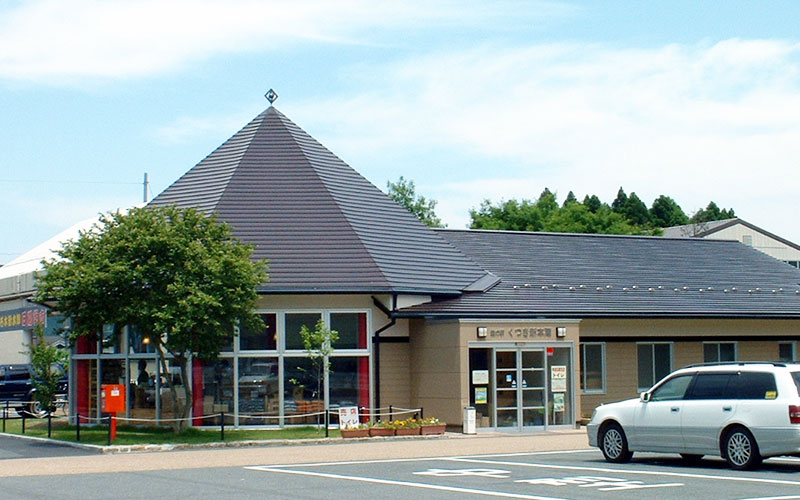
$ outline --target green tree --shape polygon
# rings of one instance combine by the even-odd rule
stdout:
[[[313,371],[312,376],[316,384],[316,393],[318,398],[322,400],[322,387],[326,374],[330,372],[330,357],[334,351],[334,344],[339,340],[339,336],[338,332],[327,327],[323,320],[319,319],[316,324],[314,330],[309,329],[306,325],[301,326],[300,334],[306,353],[311,362]]]
[[[649,211],[650,215],[650,220],[655,227],[668,227],[688,224],[689,220],[687,216],[678,204],[671,198],[661,194],[653,203]]]
[[[720,209],[715,202],[711,201],[705,209],[701,209],[694,213],[690,219],[690,223],[702,223],[733,218],[735,217],[734,209]]]
[[[644,225],[650,222],[649,219],[649,212],[644,202],[637,196],[635,192],[632,192],[626,202],[622,213],[635,225]]]
[[[584,198],[583,203],[592,213],[596,212],[600,209],[603,204],[600,200],[595,194],[591,196],[587,195]]]
[[[387,182],[388,195],[414,215],[424,223],[430,227],[435,227],[439,228],[446,227],[437,216],[435,213],[436,200],[428,200],[424,196],[416,194],[415,183],[411,180],[407,180],[401,175],[396,183]]]
[[[628,197],[621,186],[618,191],[617,195],[614,201],[612,202],[611,207],[615,212],[622,213],[624,214],[628,201]]]
[[[523,231],[542,231],[544,227],[544,217],[537,203],[527,200],[514,200],[502,201],[495,205],[489,200],[484,200],[478,210],[470,209],[471,222],[470,227],[476,229],[508,230]]]
[[[33,375],[32,383],[35,389],[34,398],[35,402],[43,411],[52,412],[55,408],[56,398],[61,382],[64,377],[69,358],[68,351],[47,342],[45,338],[44,329],[41,325],[37,325],[34,331],[34,336],[32,342],[28,347]],[[35,414],[39,412],[32,409],[31,413]]]
[[[93,229],[81,233],[78,239],[65,242],[58,253],[59,258],[44,261],[44,272],[38,275],[37,302],[55,301],[60,312],[71,319],[70,340],[82,337],[95,338],[106,324],[114,325],[115,334],[120,334],[124,325],[135,326],[154,345],[163,374],[170,374],[169,364],[178,365],[182,381],[190,380],[188,361],[193,354],[201,359],[214,360],[229,337],[231,325],[238,321],[252,328],[264,327],[253,311],[257,298],[256,287],[267,279],[265,261],[251,261],[252,246],[242,244],[233,237],[227,225],[194,209],[162,208],[134,208],[126,215],[117,213],[103,215]],[[191,383],[180,384],[185,397],[180,399],[172,377],[165,377],[176,409],[175,416],[182,419],[189,417],[192,399]],[[186,420],[177,420],[174,427],[177,432],[186,427]]]
[[[572,203],[578,203],[578,201],[573,191],[569,191],[569,192],[563,203],[562,207],[564,207]]]

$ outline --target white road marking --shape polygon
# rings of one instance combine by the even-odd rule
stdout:
[[[489,465],[504,466],[514,466],[531,468],[586,471],[620,474],[645,475],[665,476],[687,478],[760,483],[800,486],[800,481],[779,480],[733,476],[720,476],[703,474],[681,473],[662,471],[647,471],[627,469],[560,465],[548,464],[538,464],[519,462],[453,457],[450,458],[442,458],[441,460]]]
[[[744,500],[795,500],[800,499],[800,496],[794,495],[790,496],[768,497],[757,497],[746,499],[741,499]]]
[[[256,466],[252,467],[246,467],[246,469],[268,472],[302,475],[369,483],[409,487],[466,494],[470,494],[493,497],[509,498],[527,500],[567,500],[562,498],[538,496],[521,494],[499,492],[495,491],[445,486],[429,484],[364,477],[306,471],[285,469],[267,466]]]

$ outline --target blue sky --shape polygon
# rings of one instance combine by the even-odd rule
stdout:
[[[579,198],[591,193],[610,203],[620,186],[650,203],[660,194],[670,195],[690,214],[712,200],[748,221],[800,244],[798,164],[800,153],[800,9],[796,2],[694,1],[405,1],[138,1],[36,0],[0,2],[0,252],[2,264],[81,219],[141,201],[143,172],[149,172],[152,198],[268,106],[263,94],[272,87],[280,94],[276,107],[382,189],[401,175],[414,180],[420,193],[438,201],[437,212],[450,227],[463,228],[483,199],[536,198],[546,186],[563,198],[572,189]]]

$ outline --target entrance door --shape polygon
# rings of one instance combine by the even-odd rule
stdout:
[[[545,425],[546,413],[545,368],[544,353],[543,349],[497,349],[495,353],[495,373],[496,427],[501,428],[514,428],[518,429]]]

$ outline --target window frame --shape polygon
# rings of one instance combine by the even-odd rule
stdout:
[[[606,376],[607,372],[606,367],[606,342],[583,342],[580,345],[579,359],[580,357],[580,374],[581,394],[607,394],[607,383]],[[600,346],[600,357],[601,387],[598,389],[587,389],[586,379],[587,373],[585,360],[586,360],[585,348],[588,346]]]
[[[738,341],[703,341],[703,359],[704,363],[727,362],[734,362],[738,361]],[[721,353],[720,348],[722,344],[733,345],[733,360],[721,360]],[[716,351],[717,359],[713,361],[705,360],[705,349],[707,345],[716,345]]]
[[[637,384],[638,392],[643,392],[648,391],[667,375],[674,371],[674,342],[636,342],[637,356]],[[647,386],[642,386],[642,375],[640,372],[639,348],[642,346],[650,346],[650,358],[652,383]],[[669,349],[669,364],[667,372],[660,376],[657,375],[656,370],[656,364],[655,356],[656,352],[655,347],[657,345],[666,345]]]

